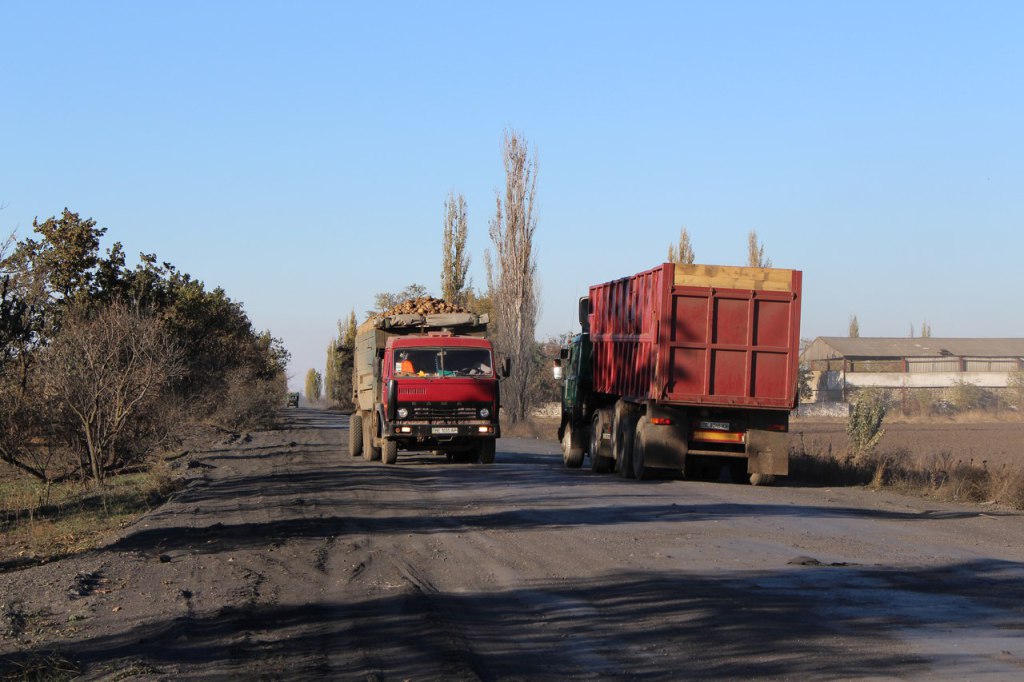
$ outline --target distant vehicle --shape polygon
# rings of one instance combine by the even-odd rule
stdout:
[[[299,403],[299,398],[300,394],[298,392],[288,393],[287,402],[287,407],[298,407]]]
[[[770,484],[776,475],[788,474],[788,421],[796,402],[802,273],[792,270],[667,263],[648,271],[588,288],[590,296],[580,299],[579,318],[583,330],[564,347],[554,369],[556,379],[564,380],[560,432],[565,466],[579,468],[588,452],[595,472],[617,471],[625,478],[643,478],[658,469],[679,471],[698,466],[725,466],[754,485]]]

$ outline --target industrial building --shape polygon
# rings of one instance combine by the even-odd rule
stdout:
[[[945,389],[961,383],[970,383],[985,389],[1004,389],[1009,385],[1011,374],[1024,366],[1024,338],[943,338],[935,337],[901,338],[817,337],[800,354],[801,365],[810,369],[809,383],[812,393],[809,402],[844,402],[849,392],[858,388],[875,387],[890,389]]]

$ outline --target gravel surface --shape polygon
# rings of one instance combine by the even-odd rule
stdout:
[[[193,457],[183,469],[191,480],[170,502],[125,530],[105,548],[48,565],[0,573],[0,673],[55,655],[80,667],[82,679],[210,679],[527,680],[602,679],[944,679],[1007,680],[1024,678],[1024,516],[998,507],[950,505],[866,490],[783,486],[772,488],[670,479],[639,482],[563,469],[555,442],[503,438],[495,465],[447,464],[440,456],[402,453],[393,467],[347,456],[347,417],[300,407],[286,412],[284,429],[254,433]]]

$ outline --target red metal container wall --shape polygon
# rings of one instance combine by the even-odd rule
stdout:
[[[667,264],[634,276],[591,287],[591,338],[594,349],[594,390],[633,399],[656,399],[666,403],[790,409],[795,403],[799,338],[801,272],[792,271],[791,292],[674,285],[674,266]]]
[[[665,265],[658,268],[590,288],[591,313],[590,318],[590,332],[593,349],[594,391],[636,399],[657,398],[657,334],[663,303],[666,282],[671,287],[673,266]]]

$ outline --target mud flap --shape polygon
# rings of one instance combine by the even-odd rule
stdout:
[[[789,433],[752,429],[746,432],[747,472],[774,475],[788,475],[788,451]]]
[[[644,466],[650,468],[680,470],[684,468],[688,449],[685,426],[681,424],[665,425],[654,425],[644,418],[640,423],[644,445]]]

